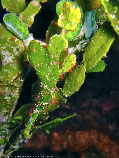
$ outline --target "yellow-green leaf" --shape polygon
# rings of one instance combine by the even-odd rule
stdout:
[[[86,49],[83,55],[83,61],[86,68],[86,71],[91,69],[92,68],[100,61],[102,57],[106,55],[106,54],[109,50],[115,38],[115,32],[114,32],[109,24],[110,23],[106,23],[102,25],[94,35],[91,39],[91,40],[87,47],[86,48]]]
[[[105,9],[105,11],[106,11],[110,21],[111,21],[111,23],[116,33],[119,35],[119,1],[114,0],[116,1],[108,0],[101,0],[102,3]]]

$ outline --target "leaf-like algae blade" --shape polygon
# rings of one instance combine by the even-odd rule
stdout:
[[[8,85],[9,84],[15,80],[21,73],[24,63],[23,64],[24,54],[24,47],[23,42],[18,39],[11,33],[1,24],[0,25],[0,55],[2,63],[2,69],[0,71],[0,81]]]
[[[112,44],[115,38],[115,32],[114,32],[109,24],[110,23],[104,23],[95,34],[91,39],[91,40],[86,49],[83,55],[83,61],[86,68],[86,70],[90,70],[92,68],[100,61],[103,56],[105,56]]]
[[[109,20],[110,20],[113,27],[116,33],[119,35],[119,1],[114,0],[116,1],[108,0],[101,0],[102,3],[109,18]]]
[[[89,73],[92,72],[100,72],[104,71],[104,70],[106,66],[105,62],[102,60],[100,60],[95,67],[94,66],[91,70],[85,71]]]
[[[20,12],[24,10],[26,6],[25,1],[26,0],[1,0],[2,6],[4,8],[8,11],[10,12],[18,15]]]
[[[73,72],[69,74],[69,75],[65,80],[65,82],[63,88],[63,93],[66,97],[70,96],[79,90],[79,89],[84,82],[85,78],[85,67],[82,63],[81,65],[77,65],[76,68],[72,71]]]
[[[3,20],[8,30],[9,30],[19,38],[23,40],[28,38],[29,36],[29,32],[27,26],[26,27],[25,23],[22,22],[19,18],[19,17],[13,14],[9,13],[8,13],[4,15]]]

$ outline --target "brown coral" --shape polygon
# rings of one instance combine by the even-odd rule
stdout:
[[[89,148],[93,146],[95,146],[99,151],[103,151],[105,154],[104,158],[118,158],[119,156],[119,145],[108,137],[108,136],[102,133],[92,129],[91,130],[83,131],[71,131],[67,130],[63,132],[54,131],[50,134],[52,135],[47,135],[40,131],[37,134],[37,138],[35,142],[34,143],[34,139],[36,136],[35,134],[30,141],[22,147],[25,147],[23,148],[34,147],[40,149],[44,147],[49,147],[53,150],[58,152],[63,150],[79,152],[82,157],[83,158],[84,158],[84,152]]]

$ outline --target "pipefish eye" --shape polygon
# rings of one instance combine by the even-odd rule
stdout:
[[[19,18],[19,17],[11,13],[8,13],[4,15],[3,20],[6,26],[6,28],[19,38],[19,39],[24,40],[28,38],[29,37],[29,33],[28,28],[25,24],[25,23],[22,22]]]

